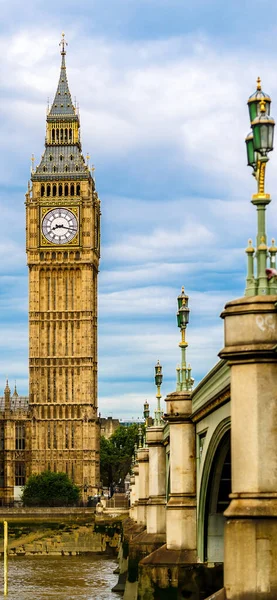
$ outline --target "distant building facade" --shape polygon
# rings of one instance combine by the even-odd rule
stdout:
[[[109,439],[120,425],[122,423],[118,420],[120,419],[115,419],[111,416],[104,418],[100,417],[100,428],[101,436],[106,437],[104,438]]]

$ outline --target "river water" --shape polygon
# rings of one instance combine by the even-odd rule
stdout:
[[[51,557],[45,556],[23,557],[10,557],[8,566],[9,578],[8,600],[116,600],[119,596],[111,592],[111,588],[118,582],[118,575],[112,574],[118,564],[114,558],[91,554],[82,556],[70,557],[63,556]],[[0,598],[3,599],[3,557],[0,564]]]

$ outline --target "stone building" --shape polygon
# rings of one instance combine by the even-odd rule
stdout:
[[[104,438],[109,439],[120,425],[120,423],[119,419],[115,419],[111,416],[110,416],[106,418],[100,416],[100,430],[101,436],[106,437]]]
[[[26,477],[26,466],[30,456],[29,451],[26,449],[31,446],[29,442],[30,432],[30,424],[29,401],[28,397],[23,396],[19,396],[15,385],[13,394],[12,395],[7,381],[3,397],[0,397],[0,504],[6,504],[20,498],[23,484],[24,485]]]
[[[18,494],[17,490],[31,473],[38,473],[47,469],[66,472],[85,494],[94,494],[99,483],[99,422],[97,414],[97,283],[100,253],[100,204],[91,170],[82,153],[80,134],[80,122],[78,110],[73,104],[68,84],[65,61],[66,43],[63,35],[61,43],[61,66],[59,82],[53,103],[47,114],[45,148],[39,165],[33,169],[26,197],[26,246],[29,275],[29,399],[11,395],[7,384],[0,414],[3,464],[0,494],[6,502],[12,501]]]

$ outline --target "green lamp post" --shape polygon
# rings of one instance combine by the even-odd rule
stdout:
[[[141,423],[139,423],[138,432],[138,447],[139,449],[142,448],[143,444],[142,441],[143,443],[142,428]]]
[[[273,150],[274,129],[275,123],[273,119],[270,115],[271,98],[261,90],[261,78],[257,78],[257,90],[252,94],[248,100],[248,105],[251,128],[251,132],[246,136],[247,163],[253,170],[253,174],[257,181],[257,193],[253,194],[251,203],[257,207],[257,228],[256,249],[253,248],[251,239],[246,250],[248,258],[248,265],[245,295],[249,296],[274,293],[277,293],[277,283],[276,278],[268,275],[275,267],[275,246],[267,248],[266,221],[266,206],[270,203],[271,199],[269,194],[265,192],[265,178],[266,164],[269,159],[267,154]],[[267,269],[267,265],[268,257],[270,257],[270,269]]]
[[[191,376],[191,369],[190,365],[186,366],[186,349],[188,345],[186,341],[185,336],[186,328],[189,322],[189,316],[190,310],[188,304],[189,297],[185,293],[183,286],[181,292],[177,299],[178,308],[177,315],[177,324],[181,331],[181,342],[178,344],[181,349],[181,367],[177,366],[177,391],[191,391],[194,381],[194,380]]]
[[[144,405],[144,409],[143,414],[145,422],[145,427],[148,427],[148,423],[150,414],[149,404],[147,400],[145,400]]]
[[[155,411],[154,425],[159,427],[162,423],[162,414],[160,402],[162,396],[161,393],[161,388],[163,377],[162,370],[162,366],[158,360],[156,365],[155,366],[155,384],[157,388],[156,398],[157,400],[157,408]]]

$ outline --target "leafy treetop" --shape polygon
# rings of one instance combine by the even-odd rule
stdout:
[[[70,506],[78,504],[80,497],[80,490],[68,477],[66,473],[58,472],[45,471],[40,474],[31,475],[26,484],[23,491],[22,499],[24,506]]]
[[[113,486],[122,484],[131,466],[131,462],[135,443],[138,443],[138,425],[135,423],[127,427],[122,425],[120,425],[109,439],[102,436],[100,442],[100,476],[104,486],[108,486],[113,488]]]

